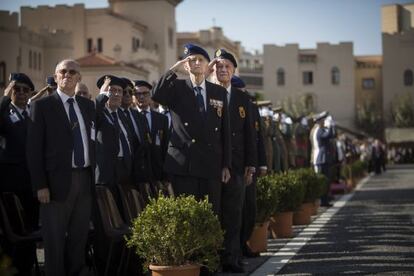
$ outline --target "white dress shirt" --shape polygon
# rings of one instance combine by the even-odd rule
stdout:
[[[206,91],[206,84],[204,79],[203,82],[199,85],[196,84],[191,81],[193,86],[193,88],[198,87],[196,86],[201,87],[201,94],[203,97],[203,99],[206,112],[207,110],[207,100],[206,96],[207,98]],[[195,89],[193,89],[195,95],[197,95],[197,93]]]

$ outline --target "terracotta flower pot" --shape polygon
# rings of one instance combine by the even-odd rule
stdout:
[[[313,203],[312,202],[308,203],[302,203],[299,210],[294,212],[293,217],[293,225],[305,225],[310,224],[311,220],[311,215],[313,207]]]
[[[320,207],[320,200],[319,199],[315,200],[312,204],[313,204],[312,212],[311,214],[312,216],[317,215],[319,207]]]
[[[275,214],[272,218],[271,216],[271,221],[270,228],[273,238],[290,238],[293,236],[292,223],[293,212],[283,212]]]
[[[201,266],[197,265],[187,264],[189,265],[175,266],[166,266],[150,265],[149,267],[152,272],[152,276],[198,276],[200,273],[200,267]]]
[[[248,245],[252,252],[256,253],[261,252],[266,252],[267,250],[267,243],[268,233],[269,221],[267,221],[261,224],[256,224],[250,237],[250,238],[247,242]]]

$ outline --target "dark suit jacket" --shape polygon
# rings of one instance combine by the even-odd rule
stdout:
[[[154,180],[164,180],[164,173],[163,166],[167,152],[168,146],[169,135],[168,118],[164,115],[158,112],[151,110],[151,141],[152,139],[151,148],[151,157],[153,174]]]
[[[29,169],[34,190],[38,190],[44,188],[49,188],[51,197],[51,200],[62,201],[66,199],[71,184],[73,143],[72,132],[69,120],[60,97],[56,91],[51,95],[37,100],[31,104],[31,117],[32,121],[29,125],[28,131],[27,150],[27,154]],[[91,138],[91,128],[94,124],[95,118],[95,110],[93,102],[80,96],[76,96],[76,100],[79,106],[86,127],[92,175],[95,164],[95,143]],[[93,185],[91,180],[91,188],[93,193]]]
[[[0,151],[0,170],[2,179],[0,187],[0,191],[31,191],[30,178],[27,166],[26,153],[26,143],[28,120],[25,120],[13,104],[11,104],[11,97],[5,96],[0,99],[0,134],[5,140],[6,146],[4,150]]]
[[[116,179],[116,166],[119,150],[119,131],[113,123],[111,114],[106,110],[105,105],[108,99],[108,97],[100,93],[96,98],[96,129],[97,133],[96,144],[96,165],[95,174],[96,172],[95,182],[100,184],[111,185],[115,185]],[[126,121],[125,115],[118,111],[118,116],[127,132],[127,138],[131,147],[131,152],[134,152],[134,142],[133,135],[130,130]],[[131,172],[132,160],[131,158],[128,159],[124,158],[125,167]]]
[[[177,79],[177,75],[171,71],[167,71],[154,88],[154,94],[153,99],[157,102],[168,107],[171,113],[173,125],[173,129],[169,143],[168,152],[165,161],[164,168],[167,173],[178,175],[190,176],[209,179],[216,179],[221,177],[221,172],[224,167],[231,168],[231,152],[230,129],[226,95],[226,90],[219,86],[206,81],[207,108],[205,121],[197,108],[197,103],[194,91],[190,79],[184,80]]]
[[[240,90],[232,87],[231,90],[229,108],[231,134],[232,156],[232,171],[240,175],[244,175],[245,166],[256,167],[257,161],[257,153],[255,140],[256,134],[253,125],[253,121],[250,100],[248,96]]]
[[[133,166],[132,170],[134,183],[148,182],[153,180],[153,176],[151,161],[151,147],[152,141],[150,132],[147,121],[144,115],[140,114],[136,109],[130,109],[132,116],[136,123],[138,128],[140,137],[136,144],[134,151]]]
[[[256,139],[257,159],[257,165],[260,167],[267,166],[266,160],[266,156],[264,144],[264,140],[261,129],[262,129],[262,120],[261,122],[258,106],[252,102],[250,102],[252,111],[253,123],[254,128],[256,132]]]

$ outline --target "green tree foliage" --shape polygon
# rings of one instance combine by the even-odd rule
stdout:
[[[396,127],[414,127],[414,107],[413,109],[414,103],[412,98],[410,94],[406,94],[401,96],[396,97],[392,103],[392,112],[393,122]]]

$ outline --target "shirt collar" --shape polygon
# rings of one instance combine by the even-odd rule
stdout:
[[[58,89],[60,88],[57,88],[57,92],[59,96],[63,103],[66,103],[69,98],[73,98],[76,103],[76,101],[75,95],[72,97],[69,96],[63,92]]]
[[[200,85],[196,85],[191,79],[191,82],[193,87],[197,87],[198,86],[202,88],[202,91],[206,91],[206,82],[204,79],[203,81]]]
[[[229,95],[231,94],[231,87],[232,89],[231,83],[226,89]]]
[[[11,103],[17,111],[21,114],[26,110],[27,113],[28,111],[28,107],[27,105],[26,109],[22,109],[14,104],[12,101]]]
[[[149,113],[151,110],[149,106],[145,109],[142,109],[137,106],[137,108],[139,112],[146,111]]]

